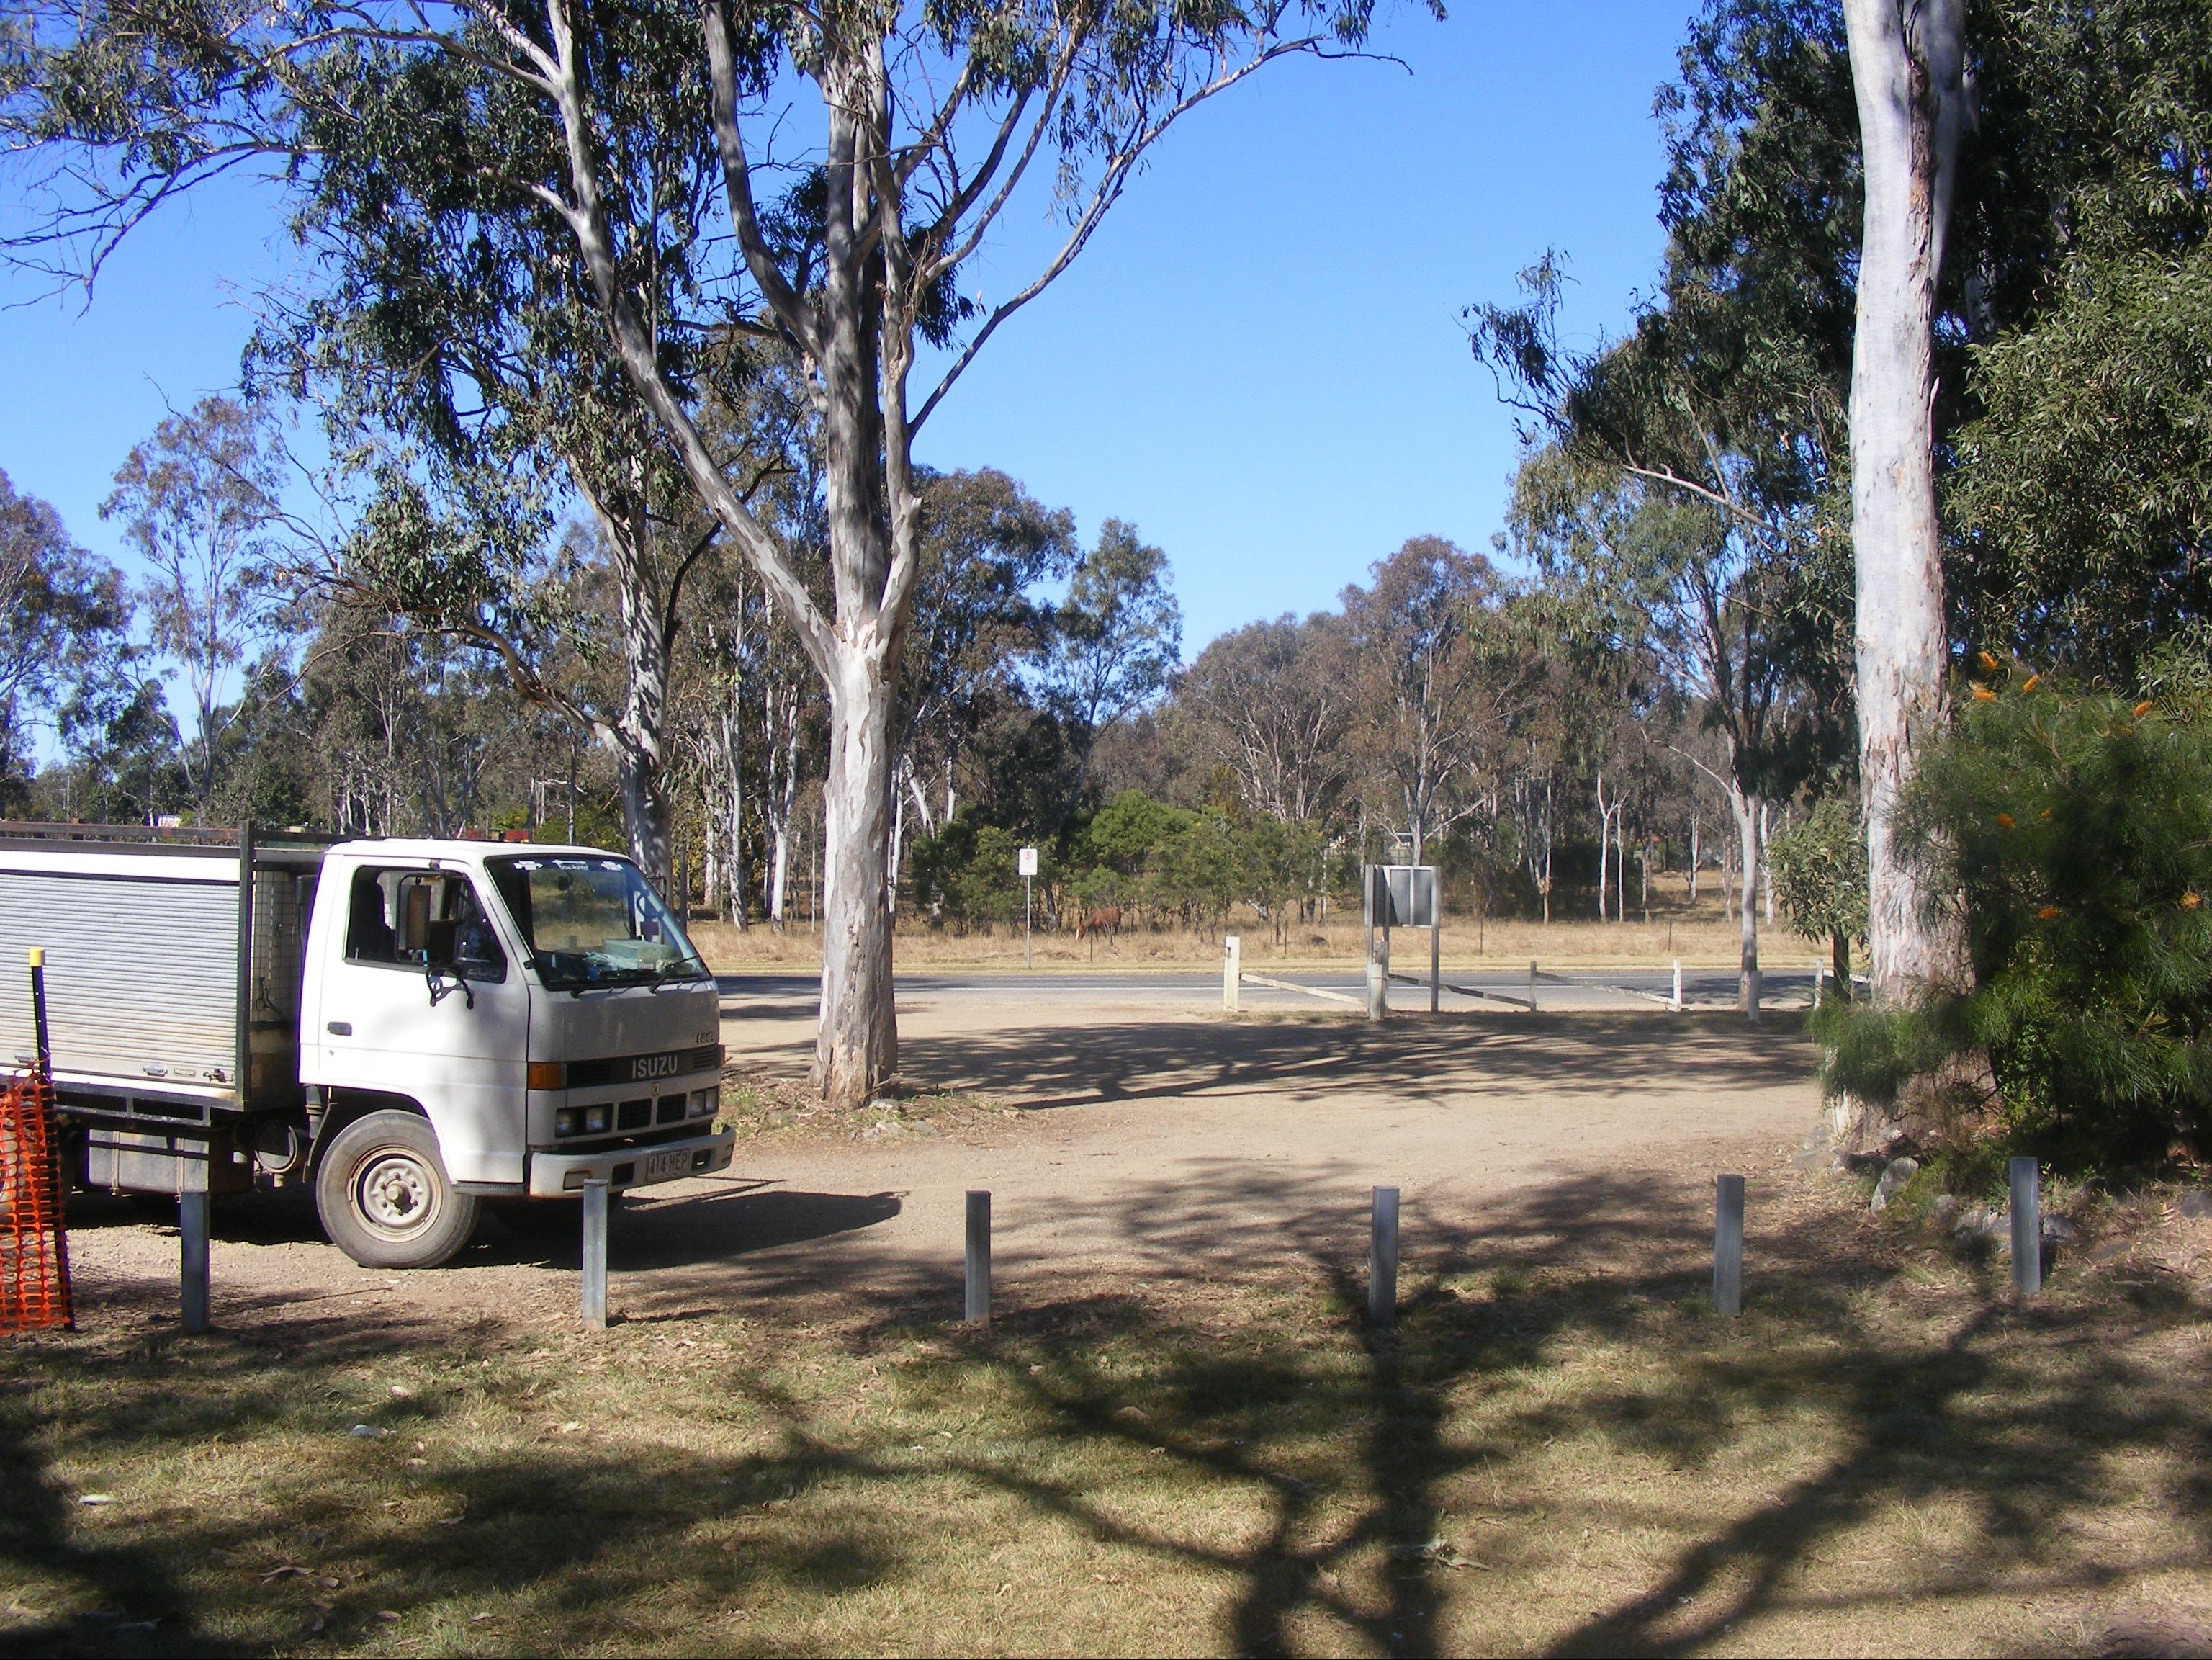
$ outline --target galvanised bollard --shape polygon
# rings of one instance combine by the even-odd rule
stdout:
[[[588,1180],[583,1184],[581,1258],[581,1323],[586,1329],[603,1330],[607,1327],[607,1265],[608,1183],[603,1180]]]
[[[991,1309],[991,1194],[987,1190],[971,1190],[966,1194],[965,1322],[970,1326],[983,1327],[989,1323]]]
[[[1717,1177],[1713,1285],[1714,1304],[1717,1313],[1729,1317],[1741,1313],[1745,1186],[1745,1178],[1740,1175],[1723,1175]]]
[[[2039,1293],[2041,1281],[2041,1240],[2039,1163],[2033,1157],[2014,1157],[2009,1160],[2010,1196],[2010,1229],[2013,1284],[2015,1295],[2025,1298]]]
[[[1371,1323],[1378,1329],[1394,1325],[1397,1295],[1400,1189],[1376,1185],[1371,1191],[1371,1213],[1369,1311]]]
[[[180,1242],[181,1311],[183,1329],[189,1334],[204,1333],[210,1326],[210,1195],[203,1191],[181,1193],[178,1197]]]

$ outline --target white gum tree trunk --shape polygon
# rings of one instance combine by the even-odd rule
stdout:
[[[1741,873],[1737,909],[1740,928],[1739,1007],[1756,1021],[1761,1006],[1761,978],[1759,963],[1758,909],[1755,900],[1763,860],[1762,830],[1765,806],[1736,786],[1730,787],[1730,806],[1737,824]]]
[[[1965,0],[1844,0],[1864,160],[1865,209],[1850,407],[1856,607],[1855,639],[1863,797],[1869,848],[1870,978],[1877,1003],[1894,1003],[1960,971],[1958,941],[1935,921],[1919,875],[1896,854],[1892,819],[1921,745],[1944,720],[1947,654],[1933,459],[1933,328],[1943,241],[1965,107]]]
[[[821,1022],[817,1031],[817,1075],[831,1101],[863,1099],[896,1072],[897,1046],[892,987],[891,915],[886,899],[883,850],[888,843],[891,789],[890,724],[892,702],[879,683],[886,666],[857,652],[839,665],[844,672],[831,692],[829,766],[824,783],[825,848]]]

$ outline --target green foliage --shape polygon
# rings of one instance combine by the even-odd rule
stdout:
[[[938,835],[917,841],[912,856],[913,886],[918,901],[963,933],[975,925],[1010,921],[1019,915],[1024,885],[1016,871],[1019,842],[1014,832],[1001,825],[983,822],[973,808],[963,807]]]
[[[2033,677],[1968,690],[1952,732],[1929,750],[1899,819],[1905,846],[1964,907],[1975,982],[1970,991],[1936,991],[1910,1009],[1832,1009],[1821,1025],[1830,1084],[1877,1100],[1893,1100],[1905,1080],[1984,1051],[2000,1092],[2002,1124],[2015,1140],[2063,1164],[2094,1167],[2158,1158],[2175,1138],[2212,1150],[2212,673],[2199,642],[2193,652],[2170,651],[2157,664],[2158,696],[2138,702],[2094,689],[2057,689]]]
[[[2179,622],[2212,611],[2212,571],[2203,556],[2212,532],[2212,247],[2201,246],[2178,258],[2158,253],[2074,261],[2051,315],[2036,326],[2006,337],[1978,354],[1974,374],[1988,413],[1963,434],[1954,506],[1986,570],[1988,627],[2088,671],[2125,676]]]
[[[0,810],[16,811],[33,760],[33,730],[44,721],[55,721],[71,741],[77,727],[97,721],[90,708],[128,699],[137,692],[137,657],[127,637],[133,608],[118,571],[74,545],[58,513],[45,501],[16,492],[4,472],[0,472]]]
[[[1156,851],[1190,824],[1192,813],[1154,800],[1138,790],[1123,791],[1096,814],[1077,840],[1074,855],[1079,863],[1099,866],[1127,878],[1142,873]]]
[[[1839,794],[1818,798],[1804,819],[1771,837],[1766,848],[1778,902],[1794,928],[1807,937],[1826,937],[1831,939],[1839,985],[1848,995],[1850,942],[1865,939],[1868,927],[1867,852],[1864,829],[1852,802]]]

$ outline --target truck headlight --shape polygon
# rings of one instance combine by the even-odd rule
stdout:
[[[718,1085],[691,1091],[689,1104],[689,1116],[692,1118],[710,1118],[720,1111],[720,1090]]]
[[[555,1131],[557,1137],[604,1134],[609,1127],[611,1107],[604,1104],[588,1107],[566,1107],[556,1110]]]

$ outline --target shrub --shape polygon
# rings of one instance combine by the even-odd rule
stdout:
[[[2199,649],[2160,659],[2149,696],[2136,699],[2010,674],[1984,659],[1988,681],[1964,687],[1951,731],[1929,750],[1899,814],[1901,845],[1963,909],[1974,980],[1971,991],[1934,990],[1908,1009],[1832,1006],[1820,1024],[1828,1084],[1876,1101],[1894,1101],[1903,1081],[1984,1051],[1999,1091],[1998,1118],[2010,1141],[2074,1168],[2131,1164],[2162,1156],[2177,1137],[2195,1149],[2212,1143],[2212,674]]]
[[[1774,835],[1767,848],[1777,899],[1793,927],[1803,936],[1829,938],[1833,968],[1842,994],[1850,993],[1850,942],[1865,938],[1868,924],[1868,885],[1865,834],[1860,817],[1849,800],[1833,794],[1814,801],[1805,820]]]

